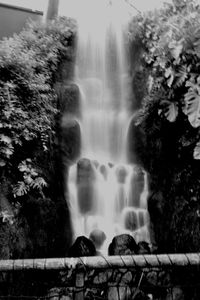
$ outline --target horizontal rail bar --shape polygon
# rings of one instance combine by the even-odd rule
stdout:
[[[97,256],[74,258],[68,258],[70,257],[62,258],[33,259],[13,260],[0,260],[0,271],[30,270],[53,270],[76,269],[87,268],[91,269],[120,268],[136,268],[134,267],[144,268],[178,266],[200,266],[200,253],[191,253],[187,254],[170,254],[148,255],[138,255],[116,256]]]

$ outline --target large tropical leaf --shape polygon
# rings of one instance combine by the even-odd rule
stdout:
[[[11,144],[12,140],[11,138],[3,134],[1,134],[0,137],[0,141],[5,143],[6,144]]]
[[[195,146],[193,154],[194,159],[195,159],[199,160],[200,158],[200,141],[196,144],[196,148]]]
[[[178,108],[177,103],[169,101],[170,100],[164,100],[162,101],[161,102],[161,112],[165,115],[166,119],[170,122],[175,122],[176,119],[178,114]]]
[[[188,76],[188,74],[189,68],[185,65],[181,66],[180,65],[180,69],[179,67],[177,74],[176,72],[176,76],[175,87],[179,87],[183,85],[185,82]]]
[[[199,127],[200,125],[200,86],[197,84],[190,82],[189,82],[185,85],[190,87],[184,98],[185,102],[184,112],[188,117],[190,124],[195,128]]]
[[[13,191],[14,197],[18,196],[22,196],[26,194],[27,194],[27,193],[29,189],[29,188],[23,181],[19,181],[15,187],[14,186]]]
[[[41,189],[44,187],[48,186],[47,185],[46,180],[45,182],[44,178],[40,177],[38,177],[33,181],[32,181],[30,185],[34,188]]]
[[[180,41],[171,41],[168,46],[172,55],[172,57],[176,60],[178,60],[182,51],[183,47],[183,41],[185,40],[181,39]]]

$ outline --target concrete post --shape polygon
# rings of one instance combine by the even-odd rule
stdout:
[[[48,3],[46,11],[44,15],[45,22],[46,21],[51,20],[57,17],[58,16],[59,0],[48,0]]]

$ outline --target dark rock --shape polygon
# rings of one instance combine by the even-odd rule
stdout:
[[[131,235],[126,234],[122,234],[113,238],[113,239],[110,245],[109,244],[108,253],[110,255],[126,255],[137,254],[138,250],[138,247],[134,239]]]
[[[61,135],[61,148],[63,159],[64,164],[68,164],[74,162],[80,154],[81,140],[81,136],[80,125],[78,121],[76,119],[69,115],[64,115],[61,120],[61,126],[62,130]]]
[[[63,92],[63,103],[64,105],[63,110],[63,114],[72,114],[76,116],[79,116],[80,114],[80,93],[79,88],[76,84],[72,83],[71,84],[64,87]]]
[[[145,224],[146,226],[147,220],[147,212],[144,210],[140,210],[138,213],[138,222],[140,227],[144,226]]]
[[[73,80],[74,76],[74,54],[71,58],[71,55],[66,51],[64,60],[62,62],[59,67],[57,74],[57,78],[56,78],[58,82],[64,83],[68,83],[70,81],[68,80]]]
[[[106,236],[104,232],[98,229],[94,229],[90,234],[89,238],[92,240],[97,249],[99,249],[103,244],[106,238]]]
[[[140,207],[140,198],[142,191],[143,193],[144,185],[144,172],[142,169],[142,168],[136,166],[134,168],[131,180],[131,185],[130,200],[129,205],[136,207]]]
[[[70,248],[68,254],[69,257],[73,257],[90,256],[95,256],[96,254],[96,250],[94,245],[92,241],[84,236],[81,236],[77,238],[74,243]]]
[[[78,200],[80,212],[85,214],[86,213],[92,213],[95,209],[95,203],[96,205],[95,196],[95,188],[94,184],[95,176],[95,168],[92,163],[89,159],[84,158],[80,160],[79,161],[77,165],[77,174],[78,194]]]
[[[183,291],[180,287],[176,286],[178,287],[174,287],[170,290],[169,288],[169,291],[167,295],[166,300],[183,300],[185,299]]]
[[[138,221],[138,216],[136,210],[134,208],[130,208],[126,210],[124,214],[124,224],[125,228],[131,231],[133,231],[137,230],[139,226]]]
[[[95,167],[98,168],[99,164],[100,163],[96,160],[93,160],[92,162]]]
[[[138,243],[138,254],[149,254],[151,253],[150,248],[148,243],[144,241],[142,241]]]
[[[129,125],[127,137],[127,147],[128,159],[130,163],[134,164],[141,163],[141,158],[143,158],[144,154],[144,146],[146,143],[146,138],[144,130],[141,127],[137,126],[138,115],[136,114],[134,114],[131,119],[129,123]]]
[[[105,165],[101,165],[99,171],[100,169],[100,173],[105,177],[103,178],[107,179],[108,172]]]
[[[83,180],[87,180],[89,183],[89,181],[94,179],[95,178],[94,167],[93,162],[86,158],[82,158],[78,161],[77,166],[77,172],[78,170],[77,179],[78,183],[82,181]]]
[[[162,192],[160,191],[153,193],[149,196],[148,203],[148,209],[151,216],[151,218],[156,219],[160,216],[162,215],[164,207],[164,196]]]
[[[125,167],[123,166],[121,166],[116,169],[116,173],[117,179],[119,183],[125,183],[126,178],[128,174],[128,173]]]

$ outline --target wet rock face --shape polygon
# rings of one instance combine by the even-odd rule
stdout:
[[[100,172],[104,177],[104,179],[107,179],[108,172],[105,165],[101,165],[100,168]]]
[[[138,250],[138,247],[134,239],[131,235],[126,234],[122,234],[113,238],[113,239],[110,245],[109,244],[108,253],[110,255],[126,255],[137,254]]]
[[[94,229],[90,234],[89,238],[92,240],[97,249],[99,249],[103,244],[106,238],[106,236],[104,232],[98,229]]]
[[[80,212],[84,214],[88,213],[92,213],[95,208],[95,204],[94,197],[95,193],[94,192],[94,181],[95,177],[94,168],[92,163],[89,159],[83,158],[77,163],[77,178],[78,196],[78,200],[79,208]]]
[[[73,162],[78,158],[80,154],[81,140],[81,134],[79,118],[80,112],[80,105],[79,101],[80,95],[79,89],[77,85],[73,83],[59,87],[58,94],[60,104],[61,116],[60,120],[61,132],[61,148],[63,160],[64,165],[67,165]]]
[[[62,108],[63,114],[71,114],[75,116],[79,116],[80,114],[80,94],[79,87],[74,83],[70,83],[72,84],[65,85],[62,90],[61,93],[61,98]]]
[[[67,164],[76,160],[76,158],[80,155],[81,139],[80,125],[79,125],[78,121],[70,116],[63,116],[61,123],[62,132],[61,137],[61,145],[63,160],[64,164]]]
[[[125,212],[124,221],[125,228],[128,230],[133,231],[137,230],[139,226],[138,221],[138,217],[136,211],[134,209],[130,209]]]
[[[127,136],[127,145],[128,161],[133,164],[139,164],[143,167],[145,162],[146,164],[147,158],[149,161],[149,153],[147,149],[145,148],[146,144],[146,134],[143,128],[137,124],[139,116],[137,112],[132,116],[132,118],[130,121]]]
[[[119,183],[125,183],[126,178],[128,174],[127,175],[127,171],[125,167],[123,166],[119,167],[118,167],[116,171],[116,173],[117,179]]]
[[[78,170],[77,179],[78,183],[85,180],[85,181],[89,182],[95,178],[93,164],[90,160],[91,159],[83,158],[79,160],[77,164],[77,172]]]
[[[70,248],[68,254],[69,257],[74,257],[91,256],[95,256],[96,254],[96,249],[93,242],[89,239],[84,236],[81,236],[77,238],[74,243]]]
[[[135,169],[131,179],[131,192],[132,198],[131,196],[130,204],[135,207],[140,207],[140,198],[142,191],[143,193],[145,181],[144,180],[144,173],[142,169],[138,167],[139,168]]]

